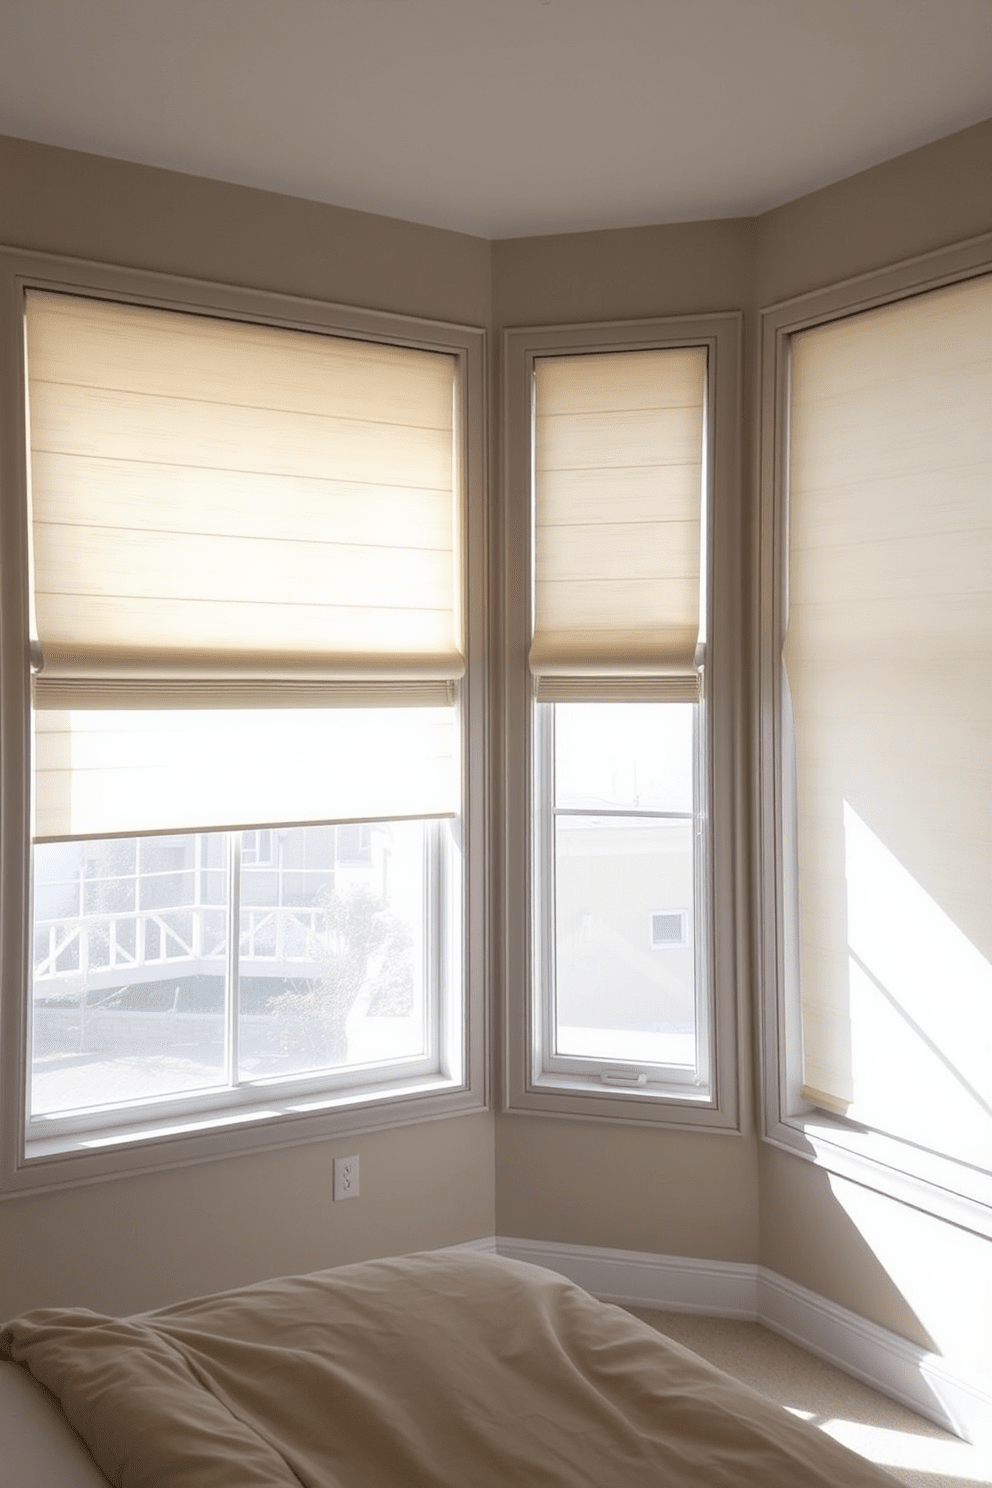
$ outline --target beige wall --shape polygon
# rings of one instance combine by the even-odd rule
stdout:
[[[760,1159],[761,1260],[764,1265],[943,1356],[992,1375],[992,1242],[827,1171],[784,1151],[762,1144]]]
[[[751,990],[741,978],[744,1135],[673,1133],[531,1116],[474,1117],[204,1165],[0,1205],[0,1313],[56,1300],[125,1310],[282,1271],[494,1233],[765,1264],[894,1330],[953,1353],[982,1357],[988,1331],[976,1327],[992,1276],[992,1245],[759,1143],[753,1129]],[[495,345],[504,326],[741,309],[747,311],[746,470],[752,470],[756,416],[756,307],[992,228],[992,121],[753,220],[633,229],[493,243],[259,192],[0,139],[0,242],[489,326]],[[345,1149],[362,1155],[362,1197],[350,1205],[328,1203],[330,1158]]]
[[[479,326],[488,324],[490,304],[490,245],[484,240],[257,190],[0,137],[0,243],[289,294]]]
[[[492,1119],[482,1114],[200,1164],[0,1203],[0,1319],[30,1307],[72,1304],[114,1313],[140,1310],[276,1275],[310,1271],[356,1260],[453,1244],[494,1233]],[[360,1154],[360,1194],[356,1200],[332,1201],[333,1157]]]
[[[669,1133],[604,1123],[513,1114],[497,1118],[496,1209],[500,1234],[670,1254],[753,1262],[758,1259],[757,1142],[751,1118],[750,1060],[745,1052],[741,1094],[745,1134]],[[703,313],[748,308],[751,292],[753,222],[733,220],[501,241],[493,244],[494,346],[506,327]],[[750,1048],[749,1008],[742,996],[740,1010],[742,1048]],[[505,995],[519,998],[523,990],[510,982]]]
[[[497,1225],[502,1234],[721,1259],[755,1260],[925,1346],[990,1367],[992,1335],[975,1320],[992,1315],[992,1244],[757,1141],[745,1117],[746,1135],[661,1133],[589,1123],[502,1115],[497,1126]],[[750,222],[707,223],[494,243],[494,322],[502,326],[742,308],[746,309],[745,469],[753,472],[757,447],[758,311],[762,306],[992,229],[992,126],[991,121],[809,196]]]
[[[502,1115],[497,1126],[497,1225],[502,1234],[761,1263],[904,1336],[987,1369],[992,1365],[992,1332],[976,1322],[992,1315],[992,1244],[756,1140],[745,1117],[745,1137],[659,1133],[587,1123]],[[742,308],[746,309],[745,469],[754,472],[758,416],[758,313],[760,307],[992,229],[992,125],[990,121],[747,222],[706,223],[494,243],[494,318],[497,326]],[[751,989],[744,988],[746,1032],[752,1031]]]
[[[755,304],[768,305],[992,230],[992,120],[987,121],[771,211],[755,221]]]
[[[498,1232],[502,1235],[708,1259],[757,1262],[758,1258],[758,1218],[755,1138],[708,1133],[660,1132],[637,1127],[553,1117],[513,1115],[500,1117],[497,1132],[496,1206]]]
[[[113,1310],[132,1310],[277,1274],[489,1235],[495,1230],[493,1118],[486,1114],[194,1166],[0,1203],[0,1317],[31,1306],[62,1302]],[[443,320],[486,326],[490,316],[490,245],[481,239],[0,137],[0,243]],[[361,1196],[346,1203],[331,1203],[332,1157],[355,1152],[361,1156]]]
[[[493,317],[497,333],[506,327],[700,313],[743,309],[750,297],[752,220],[727,220],[494,241],[493,245]]]

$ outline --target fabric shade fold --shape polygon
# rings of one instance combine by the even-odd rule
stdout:
[[[29,420],[37,836],[43,838],[447,813],[455,809],[453,699],[464,668],[461,606],[461,510],[457,358],[448,352],[66,293],[28,290],[25,303]],[[444,710],[447,720],[422,727],[417,719]]]
[[[465,668],[456,623],[458,572],[453,403],[456,364],[452,355],[76,296],[30,291],[26,303],[30,420],[34,598],[43,668],[37,703],[44,707],[49,681],[255,676],[258,686],[281,677],[378,682],[458,678]]]
[[[536,358],[534,376],[535,426],[534,481],[534,628],[529,660],[539,700],[616,699],[628,679],[632,697],[697,698],[701,601],[704,438],[707,355],[704,347],[687,347]]]
[[[449,816],[458,810],[459,781],[454,708],[410,708],[395,712],[381,709],[81,711],[39,710],[35,715],[36,841],[162,832]]]

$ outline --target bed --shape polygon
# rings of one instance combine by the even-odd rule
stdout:
[[[0,1329],[0,1399],[5,1481],[11,1488],[102,1488],[106,1481],[128,1488],[447,1488],[813,1488],[893,1488],[890,1477],[634,1318],[544,1269],[473,1252],[432,1252],[271,1281],[120,1320],[80,1309],[31,1311]]]

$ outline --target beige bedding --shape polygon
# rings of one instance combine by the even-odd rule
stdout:
[[[24,1363],[56,1396],[110,1481],[124,1488],[283,1488],[608,1488],[892,1488],[889,1477],[636,1320],[543,1269],[472,1253],[430,1253],[272,1281],[122,1321],[78,1309],[29,1312],[0,1330],[0,1354]]]

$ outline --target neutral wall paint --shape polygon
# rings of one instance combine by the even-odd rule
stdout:
[[[310,1271],[362,1259],[438,1247],[494,1233],[491,1117],[482,1114],[239,1157],[0,1203],[0,1319],[39,1306],[72,1305],[113,1313],[141,1310],[276,1275]],[[333,1157],[360,1155],[360,1194],[355,1200],[332,1201]]]
[[[749,1006],[744,994],[740,1000],[742,1134],[671,1132],[596,1122],[501,1114],[497,1123],[497,1221],[500,1234],[752,1263],[758,1259],[757,1144],[752,1118]],[[751,294],[753,221],[729,220],[498,241],[493,244],[493,342],[497,352],[504,328],[695,314],[748,308]],[[510,967],[507,996],[523,995]],[[741,992],[746,995],[746,952],[741,961]]]
[[[764,306],[988,232],[992,226],[992,119],[785,205],[755,220],[755,303]]]
[[[764,1266],[938,1354],[992,1378],[992,1244],[984,1238],[817,1167],[782,1150],[763,1144],[760,1167],[761,1261]]]
[[[474,325],[488,325],[490,306],[490,244],[482,239],[276,194],[0,136],[0,244],[21,247],[376,309]]]
[[[494,241],[493,245],[493,316],[497,332],[507,327],[706,313],[745,308],[750,296],[751,252],[754,224],[749,218],[720,221],[657,226]]]
[[[708,1133],[661,1132],[598,1122],[516,1115],[500,1117],[497,1134],[496,1201],[498,1231],[501,1235],[703,1259],[754,1262],[759,1260],[755,1138]]]
[[[222,1161],[0,1203],[0,1317],[27,1307],[63,1302],[114,1310],[146,1308],[196,1293],[368,1256],[446,1244],[494,1233],[494,1142],[492,1118],[485,1114]],[[472,325],[489,325],[491,285],[489,243],[474,238],[230,185],[0,137],[0,244]],[[345,1204],[330,1202],[331,1157],[355,1151],[362,1157],[361,1196]]]
[[[929,1348],[988,1370],[991,1334],[981,1321],[991,1316],[992,1244],[826,1172],[752,1137],[675,1134],[501,1115],[497,1127],[497,1223],[502,1234],[733,1260],[759,1259],[762,1264]],[[763,305],[992,230],[992,120],[780,208],[752,222],[708,223],[494,243],[494,318],[496,327],[745,308],[745,469],[751,477],[745,499],[753,513],[758,417],[758,311]],[[753,554],[741,554],[751,581]]]

